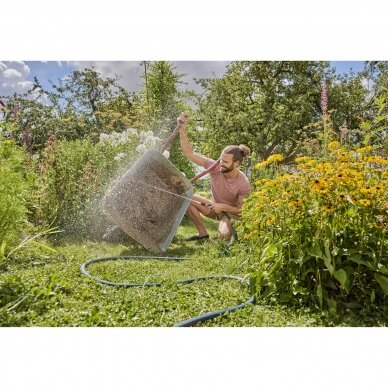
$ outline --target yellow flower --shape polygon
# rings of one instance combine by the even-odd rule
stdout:
[[[269,163],[266,161],[262,161],[264,162],[260,162],[255,165],[255,169],[260,169],[266,167]]]
[[[329,206],[325,206],[323,209],[327,212],[330,213],[334,212],[334,208],[332,206],[328,205]]]
[[[327,148],[330,150],[335,150],[339,148],[340,148],[340,143],[337,141],[332,141],[332,142],[328,144]]]
[[[371,201],[367,199],[362,199],[358,201],[362,206],[367,206],[371,204]]]
[[[310,157],[302,156],[301,157],[297,157],[295,160],[296,163],[301,163],[308,162],[312,160]]]
[[[358,148],[358,152],[363,153],[369,152],[369,151],[373,150],[373,146],[365,146],[367,147],[363,147],[359,149]]]
[[[284,159],[284,156],[280,154],[273,154],[275,155],[271,155],[266,161],[268,163],[272,163],[276,162],[281,161]]]
[[[320,164],[316,167],[317,171],[331,171],[333,170],[333,166],[332,163],[326,162],[324,162]]]
[[[380,164],[388,164],[388,160],[387,158],[383,158],[378,156],[371,156],[367,158],[367,162],[371,163]]]
[[[371,194],[370,193],[370,189],[368,189],[363,187],[360,189],[360,193],[364,194],[365,195]]]

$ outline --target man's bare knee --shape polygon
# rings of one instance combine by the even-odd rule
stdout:
[[[219,239],[224,240],[229,240],[231,236],[231,232],[230,231],[227,231],[223,232],[219,232]]]
[[[232,231],[232,227],[230,221],[224,218],[220,221],[218,229],[219,233],[219,238],[222,240],[229,240],[231,236]]]

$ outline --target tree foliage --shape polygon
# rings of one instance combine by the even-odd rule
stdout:
[[[381,93],[387,82],[385,67],[380,63],[369,64],[364,72],[342,76],[335,74],[334,69],[330,68],[328,62],[305,61],[301,62],[276,61],[266,62],[239,61],[231,63],[228,67],[226,73],[222,78],[199,80],[206,92],[199,100],[199,107],[204,129],[197,138],[205,153],[217,155],[226,144],[248,144],[263,161],[272,153],[283,153],[286,157],[283,162],[287,163],[306,148],[310,142],[318,138],[322,128],[312,125],[322,117],[320,101],[323,81],[327,82],[327,93],[333,129],[339,135],[343,126],[360,130],[361,118],[370,119],[373,114],[373,98],[376,93]],[[355,137],[352,141],[360,140]]]

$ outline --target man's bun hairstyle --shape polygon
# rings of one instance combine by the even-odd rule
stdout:
[[[242,152],[244,156],[245,157],[249,156],[251,153],[251,149],[247,146],[243,144],[240,144],[239,147]]]
[[[251,151],[250,148],[245,145],[242,144],[238,146],[236,145],[231,145],[224,148],[223,152],[229,154],[233,154],[233,160],[236,161],[242,161],[244,157],[249,156]]]

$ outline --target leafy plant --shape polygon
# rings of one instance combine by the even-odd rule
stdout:
[[[388,188],[387,158],[374,154],[375,147],[370,146],[354,149],[344,149],[337,140],[328,144],[324,159],[297,157],[295,173],[283,173],[273,179],[260,179],[256,181],[254,190],[243,206],[243,218],[240,228],[246,248],[241,250],[250,252],[251,262],[253,291],[267,297],[272,296],[283,302],[302,304],[311,304],[324,309],[335,315],[340,309],[353,308],[370,308],[377,303],[383,303],[388,293],[388,275],[387,236],[388,204],[386,200]],[[261,168],[265,167],[265,162],[255,166]]]
[[[23,224],[27,218],[27,209],[26,204],[29,193],[29,188],[24,171],[25,165],[25,155],[22,149],[15,144],[14,140],[10,139],[4,139],[0,134],[0,246],[11,245],[19,238]]]

